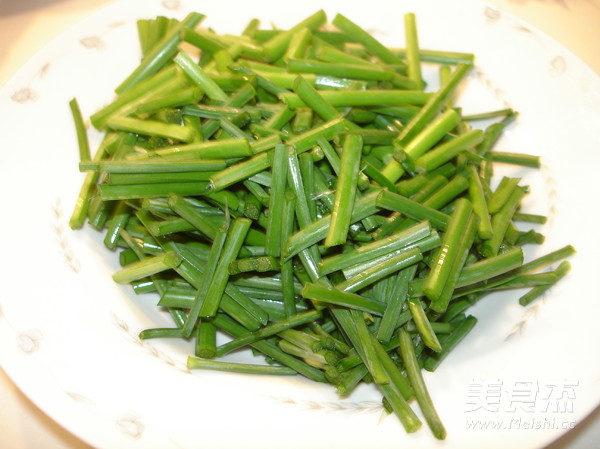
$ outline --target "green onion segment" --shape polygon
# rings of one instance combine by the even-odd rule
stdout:
[[[118,252],[121,265],[112,280],[131,286],[136,294],[154,293],[173,319],[172,326],[141,330],[140,338],[175,338],[193,341],[188,368],[268,375],[296,375],[333,386],[341,396],[350,394],[359,384],[369,382],[381,392],[383,408],[396,416],[408,433],[426,424],[438,440],[447,434],[420,372],[433,371],[478,322],[468,309],[488,294],[503,290],[524,290],[515,295],[523,307],[534,301],[568,273],[575,249],[568,245],[527,261],[523,248],[543,243],[544,211],[523,210],[528,188],[516,177],[492,178],[494,163],[539,169],[541,157],[495,150],[496,143],[518,114],[510,108],[466,115],[454,102],[476,63],[472,53],[421,48],[415,16],[408,12],[404,18],[406,48],[387,47],[352,19],[339,13],[329,21],[323,11],[317,11],[287,30],[262,28],[254,18],[238,37],[203,27],[204,14],[193,13],[180,21],[161,17],[138,21],[142,63],[116,88],[116,98],[89,116],[90,124],[105,135],[99,145],[91,149],[86,133],[85,116],[75,98],[70,103],[79,145],[78,168],[85,176],[69,225],[78,230],[86,223],[106,233],[105,247]],[[251,364],[229,361],[227,353],[250,349],[265,360]],[[422,75],[437,67],[440,79],[430,84]]]

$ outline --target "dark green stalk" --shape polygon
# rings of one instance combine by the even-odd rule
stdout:
[[[510,108],[504,108],[506,109],[494,110],[485,112],[466,115],[463,115],[463,120],[468,121],[487,120],[496,118],[501,117],[505,117],[509,115],[514,113],[514,110]]]
[[[310,186],[306,184],[301,169],[298,157],[294,148],[289,146],[287,156],[288,180],[288,184],[294,193],[295,199],[295,213],[298,224],[301,228],[309,225],[313,220],[313,216],[310,208],[313,201],[309,201],[309,198],[306,194],[306,189]],[[284,242],[287,243],[287,238]]]
[[[561,279],[570,271],[571,267],[570,263],[567,261],[562,261],[554,272],[556,276],[556,280],[553,284],[533,287],[530,291],[523,295],[519,299],[519,304],[522,306],[526,306],[544,294],[548,290],[557,282]]]
[[[190,115],[205,119],[210,119],[233,118],[247,111],[245,109],[222,105],[202,104],[194,104],[192,105],[188,105],[182,108],[182,113],[186,115]]]
[[[197,369],[206,369],[219,371],[239,373],[261,375],[295,375],[298,373],[293,369],[286,367],[271,365],[263,365],[234,362],[230,362],[204,359],[190,356],[187,361],[187,367],[192,370]]]
[[[237,163],[217,173],[213,177],[212,175],[210,183],[212,191],[219,191],[236,183],[247,179],[269,168],[271,163],[269,153],[259,153],[254,156]]]
[[[80,171],[98,171],[104,173],[124,173],[128,174],[151,173],[171,173],[192,172],[205,171],[212,172],[224,169],[226,165],[224,161],[216,159],[190,160],[168,159],[150,159],[146,160],[114,160],[86,162],[79,163]]]
[[[451,163],[448,163],[428,173],[422,174],[417,174],[413,177],[401,180],[395,184],[398,193],[407,197],[411,197],[436,176],[441,175],[448,178],[456,174],[457,170],[455,164]]]
[[[140,105],[136,109],[136,114],[147,114],[156,112],[164,108],[175,108],[184,106],[199,102],[205,92],[199,86],[191,86],[172,92],[167,92],[162,95],[156,96]]]
[[[526,263],[517,269],[517,272],[522,274],[531,272],[537,270],[571,256],[576,253],[575,247],[568,245],[537,258]]]
[[[287,160],[289,147],[284,144],[280,144],[275,147],[271,166],[272,181],[270,191],[270,197],[267,221],[267,239],[265,247],[266,253],[268,256],[279,258],[281,254],[281,223],[284,218],[282,214],[282,206],[285,195],[287,183]]]
[[[322,98],[334,107],[345,107],[386,106],[412,105],[421,106],[428,102],[431,97],[431,93],[415,90],[407,90],[395,89],[385,90],[381,89],[359,90],[344,89],[342,90],[323,90],[319,92]],[[307,106],[297,94],[287,93],[279,94],[279,99],[286,104],[289,108],[294,109]]]
[[[471,215],[460,240],[456,257],[452,260],[452,264],[448,278],[438,299],[431,302],[430,307],[434,312],[441,313],[445,312],[454,294],[461,270],[464,266],[469,255],[470,250],[476,237],[477,225],[477,218],[475,214]]]
[[[321,317],[321,313],[315,309],[307,312],[300,313],[280,321],[268,325],[256,331],[243,336],[239,336],[232,340],[217,347],[217,356],[221,357],[230,352],[245,346],[279,333],[279,332],[309,323],[316,320]]]
[[[404,247],[408,245],[424,238],[431,234],[431,228],[428,222],[424,221],[413,226],[401,232],[396,233],[392,235],[357,247],[351,250],[339,254],[324,258],[320,264],[319,271],[322,275],[326,275],[338,270],[342,270],[350,266],[363,263]]]
[[[472,67],[472,65],[462,63],[457,65],[447,82],[440,87],[440,89],[433,94],[419,111],[402,130],[397,140],[402,144],[406,144],[424,128],[437,114],[440,108],[449,96],[457,87]]]
[[[497,286],[497,289],[519,288],[528,287],[547,286],[555,284],[558,280],[554,271],[547,272],[514,276],[510,279],[503,282]]]
[[[293,87],[292,85],[293,90],[305,104],[324,120],[329,121],[334,119],[340,116],[340,112],[325,100],[319,92],[305,80],[302,76],[298,76],[294,82]],[[305,108],[297,108],[301,110]]]
[[[420,50],[417,30],[416,17],[414,13],[405,13],[404,18],[405,37],[406,45],[406,60],[408,73],[408,77],[415,83],[417,89],[423,89],[423,82],[421,68]]]
[[[159,91],[165,85],[177,78],[180,74],[180,69],[176,66],[167,66],[151,76],[120,95],[112,102],[100,109],[90,116],[91,123],[98,129],[104,129],[106,119],[127,105],[139,103],[138,99],[146,97],[149,92],[154,92]]]
[[[185,17],[178,25],[172,28],[163,38],[144,58],[141,63],[115,90],[118,94],[122,94],[130,90],[143,81],[162,68],[178,50],[178,46],[180,42],[180,31],[185,28],[193,28],[201,22],[205,17],[203,14],[192,12]]]
[[[369,371],[373,379],[376,384],[389,384],[390,381],[382,363],[377,354],[371,334],[367,326],[362,313],[356,310],[350,310],[350,319],[355,329],[357,342],[360,346],[360,351],[356,348],[363,362]]]
[[[256,271],[257,272],[279,271],[281,267],[278,260],[270,256],[255,256],[252,257],[237,259],[229,265],[229,274],[232,275]]]
[[[177,195],[173,194],[169,195],[168,204],[172,210],[191,224],[199,231],[211,239],[215,238],[218,232],[218,227],[214,222],[210,220],[208,216],[204,214],[188,201]]]
[[[413,343],[409,335],[404,329],[399,330],[400,351],[409,380],[413,388],[419,406],[432,432],[437,439],[443,440],[446,436],[446,431],[438,415],[423,378],[419,364],[417,360]]]
[[[77,100],[74,97],[69,103],[69,105],[72,115],[73,120],[75,127],[78,144],[79,154],[79,161],[89,161],[91,158],[89,143],[86,129],[82,114]]]
[[[519,221],[538,224],[545,224],[547,220],[547,217],[542,215],[533,214],[518,212],[516,212],[513,216],[513,220],[515,221]]]
[[[225,293],[224,300],[231,299],[235,307],[240,307],[260,325],[265,325],[269,322],[268,315],[265,310],[248,296],[234,285],[230,283],[228,283],[225,288]],[[222,309],[229,314],[225,308]],[[224,304],[226,301],[222,301]],[[246,327],[250,329],[247,325]]]
[[[239,108],[246,105],[249,102],[256,96],[256,91],[251,83],[246,83],[231,95],[227,101],[223,102],[223,106],[234,107]],[[215,120],[205,120],[202,125],[201,129],[201,133],[205,140],[207,140],[215,134],[220,127],[219,121]]]
[[[277,344],[280,349],[286,353],[296,357],[302,360],[311,366],[325,371],[328,365],[327,362],[322,354],[318,354],[309,349],[295,345],[295,344],[285,339],[277,340]]]
[[[486,197],[479,175],[475,167],[471,165],[467,167],[467,170],[469,182],[469,195],[473,205],[473,209],[479,220],[478,229],[478,235],[480,239],[487,239],[491,238],[493,234],[489,211],[488,212]]]
[[[409,382],[401,372],[398,366],[394,362],[382,344],[373,336],[370,336],[376,353],[390,381],[390,383],[401,396],[407,401],[414,398],[414,392]]]
[[[503,177],[497,187],[488,200],[488,210],[490,214],[496,214],[502,207],[506,202],[512,193],[517,187],[519,182],[520,182],[520,178],[515,178]]]
[[[459,196],[463,192],[469,188],[469,181],[463,175],[455,175],[448,183],[442,187],[423,202],[423,205],[438,210],[445,206]]]
[[[208,74],[185,53],[181,51],[173,58],[174,62],[203,90],[207,96],[213,100],[221,102],[226,102],[230,99],[227,95]]]
[[[264,188],[260,185],[250,180],[247,180],[242,183],[248,190],[252,194],[257,198],[264,207],[268,207],[269,203],[269,195]]]
[[[312,380],[319,382],[326,382],[325,376],[321,370],[314,368],[297,358],[285,353],[278,348],[277,345],[267,340],[260,340],[250,344],[255,348],[278,362],[291,368],[300,374]],[[246,335],[248,331],[244,328],[221,314],[217,314],[213,322],[219,328],[237,338]]]
[[[455,65],[463,63],[466,64],[473,64],[475,60],[475,55],[471,53],[440,50],[425,49],[421,48],[419,49],[420,59],[424,62]],[[401,57],[406,57],[406,49],[391,49],[394,53]]]
[[[168,160],[171,158],[176,159],[188,159],[192,160],[199,159],[232,159],[250,156],[254,153],[247,139],[243,138],[227,138],[219,140],[195,142],[184,145],[173,146],[162,148],[158,148],[151,153],[152,156],[159,156]]]
[[[442,346],[442,350],[440,352],[434,353],[428,356],[423,363],[423,367],[428,371],[434,371],[447,356],[473,328],[477,322],[476,318],[472,316],[467,316],[466,318],[458,322],[451,333],[440,337],[440,342]]]
[[[318,140],[322,138],[330,141],[339,132],[345,130],[348,125],[344,118],[342,116],[317,126],[301,134],[293,136],[286,141],[286,143],[295,147],[298,155],[313,148],[317,143]]]
[[[514,112],[507,115],[502,121],[494,123],[488,126],[485,130],[485,135],[483,140],[478,146],[476,150],[477,154],[486,157],[491,157],[491,150],[509,124],[514,121],[518,114]]]
[[[541,160],[539,156],[535,156],[531,155],[516,153],[504,152],[492,151],[491,156],[493,161],[503,163],[518,165],[533,168],[541,168]]]
[[[116,185],[128,185],[151,184],[166,184],[180,182],[200,182],[203,184],[207,184],[211,177],[216,172],[208,171],[197,171],[195,172],[156,173],[112,173],[107,177],[106,182],[107,184]]]
[[[212,322],[205,320],[199,323],[196,337],[195,350],[194,352],[196,356],[205,359],[213,359],[216,354],[216,335],[217,329]],[[188,368],[190,368],[189,363],[188,364]]]
[[[384,397],[394,413],[401,421],[407,433],[413,433],[417,431],[421,428],[422,423],[399,392],[391,385],[379,385],[378,387],[383,394]]]
[[[312,33],[310,29],[306,28],[301,28],[294,33],[291,39],[284,55],[283,59],[288,61],[295,58],[303,58],[307,50],[310,46],[312,42]]]
[[[485,257],[490,257],[497,254],[513,215],[519,206],[522,199],[526,193],[525,187],[517,186],[499,211],[492,216],[492,222],[493,235],[487,240],[483,242],[480,251]]]
[[[472,264],[465,266],[461,272],[456,287],[458,288],[486,280],[510,271],[518,267],[522,266],[523,260],[523,250],[519,247],[513,247],[504,252],[492,257],[480,260]]]
[[[78,195],[72,212],[69,221],[70,228],[75,230],[83,227],[88,214],[90,203],[96,188],[100,175],[96,172],[91,172],[86,174]],[[105,159],[108,155],[108,147],[118,139],[116,134],[108,133],[110,134],[106,134],[97,151],[94,157],[94,161],[99,161]]]
[[[291,40],[296,33],[303,29],[314,31],[321,27],[327,20],[325,12],[322,9],[309,16],[291,28],[276,35],[263,44],[265,61],[272,63],[284,55]]]
[[[368,51],[379,58],[383,62],[390,64],[396,64],[401,66],[405,66],[405,61],[397,56],[368,32],[352,21],[343,15],[338,13],[332,21],[332,24],[354,41],[361,43]]]
[[[448,215],[429,207],[423,205],[413,200],[391,192],[384,190],[377,196],[376,203],[380,208],[401,213],[415,220],[428,220],[434,228],[444,230],[448,225],[449,219]]]
[[[372,299],[342,290],[336,287],[331,287],[310,283],[306,283],[301,293],[303,297],[316,301],[343,307],[350,309],[362,311],[377,315],[383,315],[386,308],[385,303]]]
[[[215,53],[226,48],[227,46],[219,37],[218,35],[207,30],[197,29],[185,28],[180,31],[180,37],[183,41],[191,44],[196,47],[209,53]]]
[[[117,245],[120,235],[119,233],[121,229],[124,229],[131,216],[131,211],[128,204],[124,201],[119,201],[113,210],[105,233],[104,244],[111,249],[115,249]]]
[[[442,349],[438,339],[426,314],[422,304],[418,298],[409,298],[408,305],[413,321],[422,340],[425,345],[434,351],[438,352]]]
[[[349,135],[345,137],[340,164],[340,173],[336,183],[336,189],[333,209],[331,215],[331,221],[325,241],[325,246],[328,247],[339,245],[345,243],[347,238],[348,229],[351,223],[353,210],[357,193],[357,184],[363,145],[361,137],[356,135]]]
[[[229,277],[228,267],[230,263],[234,261],[237,256],[252,222],[245,218],[239,218],[233,221],[229,229],[221,255],[206,295],[202,303],[199,313],[199,317],[214,317],[217,311]]]
[[[381,262],[386,261],[394,257],[398,256],[407,251],[417,248],[424,254],[440,246],[441,242],[441,238],[438,233],[434,230],[431,235],[406,246],[402,248],[398,249],[378,258],[360,264],[354,265],[343,270],[343,274],[348,278],[353,277],[371,268]]]
[[[218,228],[213,236],[213,240],[206,264],[205,276],[203,277],[201,286],[197,290],[192,307],[191,307],[183,327],[184,335],[189,337],[199,317],[200,311],[207,294],[212,278],[212,274],[216,271],[217,265],[221,256],[223,248],[227,235],[229,223],[227,221],[224,225]],[[201,327],[209,323],[208,321],[202,321]]]
[[[419,133],[406,144],[402,148],[406,155],[415,160],[423,155],[448,133],[457,126],[460,121],[460,115],[453,109],[448,109],[433,120]]]
[[[316,143],[323,152],[331,167],[337,176],[339,177],[340,173],[341,163],[340,155],[338,153],[332,145],[327,139],[323,138],[319,138]],[[363,190],[369,187],[370,184],[364,173],[359,172],[357,181],[359,190]],[[364,145],[364,139],[363,142]]]
[[[418,248],[412,248],[401,252],[398,254],[388,258],[343,281],[336,285],[337,288],[346,291],[356,291],[366,287],[388,275],[421,261],[424,257]]]
[[[426,172],[435,169],[448,162],[461,153],[478,144],[483,138],[483,131],[475,129],[458,136],[439,145],[429,151],[422,156],[415,160],[415,168],[417,172]]]
[[[297,109],[294,118],[292,122],[292,131],[295,135],[306,131],[313,127],[313,109],[308,107],[306,108],[301,108]]]
[[[301,251],[318,242],[326,237],[331,221],[331,215],[329,214],[319,219],[314,221],[309,225],[304,227],[292,235],[288,241],[286,247],[283,252],[283,256],[287,259],[292,257]],[[377,212],[378,208],[375,204],[375,199],[380,191],[375,191],[356,200],[351,219],[351,223],[354,223]]]
[[[296,294],[294,282],[294,269],[292,260],[286,260],[281,262],[281,280],[284,306],[286,317],[294,316],[297,312],[296,301]],[[284,247],[289,237],[294,232],[295,219],[295,215],[294,211],[296,207],[297,197],[292,192],[288,191],[284,197],[283,212],[283,218],[281,224],[281,238],[280,247]],[[288,150],[288,162],[291,154]],[[290,149],[294,156],[293,149]]]
[[[344,63],[357,65],[358,64],[369,67],[379,67],[378,65],[353,54],[348,53],[337,47],[319,38],[315,37],[314,36],[312,49],[316,58],[321,61],[332,63]]]
[[[106,126],[113,129],[140,134],[167,138],[182,142],[191,142],[195,134],[193,129],[176,124],[165,123],[157,120],[144,120],[120,116],[111,116],[106,121]]]
[[[408,296],[409,283],[415,275],[417,270],[417,265],[415,264],[400,271],[393,279],[393,290],[388,298],[386,308],[376,333],[377,339],[383,343],[389,343],[395,331],[399,325],[399,317],[402,311],[403,306]]]
[[[438,250],[432,267],[427,277],[423,291],[426,296],[433,302],[438,300],[442,293],[444,286],[451,275],[454,261],[456,258],[460,257],[462,249],[460,245],[461,238],[464,233],[472,211],[472,204],[467,200],[462,198],[456,201],[456,206],[450,218],[447,229],[442,239],[442,245]]]
[[[313,74],[363,80],[390,81],[394,78],[394,72],[385,69],[377,65],[372,65],[345,63],[331,63],[314,60],[304,59],[290,59],[288,62],[288,70],[293,73],[309,74]]]
[[[128,265],[115,272],[112,277],[115,282],[123,284],[177,267],[181,261],[181,257],[176,253],[172,251],[168,251],[160,255],[148,257]]]
[[[183,338],[183,336],[180,328],[149,328],[151,329],[146,329],[140,332],[138,336],[140,340],[144,340],[156,338]]]
[[[265,127],[270,128],[275,130],[279,130],[292,119],[294,115],[294,111],[287,107],[283,107],[271,116],[265,123]]]

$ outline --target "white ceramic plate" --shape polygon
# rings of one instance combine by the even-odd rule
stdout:
[[[459,100],[467,114],[509,105],[521,112],[518,122],[503,136],[500,148],[544,156],[544,169],[535,172],[500,167],[497,174],[523,175],[532,191],[525,204],[529,212],[549,215],[544,246],[530,249],[529,256],[540,255],[571,243],[578,249],[570,276],[529,308],[519,307],[516,295],[494,295],[472,310],[480,320],[476,328],[434,374],[425,377],[449,435],[446,442],[435,442],[427,428],[407,436],[394,416],[383,417],[378,391],[365,385],[349,398],[339,398],[331,387],[293,378],[270,378],[187,371],[185,362],[189,348],[170,341],[139,341],[138,331],[169,322],[153,308],[154,296],[135,297],[128,288],[115,285],[109,277],[117,266],[116,257],[101,246],[101,235],[93,230],[71,231],[66,225],[83,176],[77,171],[77,149],[67,101],[76,96],[86,117],[111,99],[112,89],[133,69],[138,58],[135,19],[161,14],[181,18],[191,9],[208,14],[205,23],[220,32],[239,33],[252,16],[286,28],[324,5],[314,0],[293,3],[228,1],[130,0],[113,4],[63,34],[32,59],[0,92],[2,214],[0,248],[3,287],[0,291],[0,363],[20,388],[46,413],[82,439],[99,448],[294,448],[435,447],[509,447],[532,448],[543,446],[585,417],[600,400],[600,361],[598,357],[600,302],[597,286],[598,218],[597,208],[600,130],[600,81],[595,74],[568,51],[529,26],[480,2],[416,1],[327,2],[329,18],[341,11],[390,45],[403,46],[402,16],[407,11],[417,12],[421,47],[475,52],[478,64]],[[101,134],[91,131],[92,144],[97,144]]]

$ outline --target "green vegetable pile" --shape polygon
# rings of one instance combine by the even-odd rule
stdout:
[[[502,177],[495,187],[492,178],[494,163],[539,167],[539,157],[495,151],[494,144],[518,114],[510,108],[466,117],[452,100],[474,65],[473,54],[420,49],[414,14],[405,14],[405,48],[388,48],[341,13],[329,23],[321,10],[287,30],[265,30],[255,18],[240,35],[220,34],[198,26],[205,16],[194,12],[181,21],[161,17],[137,21],[143,59],[130,76],[116,90],[117,98],[89,117],[94,127],[106,133],[92,159],[83,118],[76,100],[70,101],[79,141],[80,170],[87,173],[69,225],[76,230],[86,223],[105,232],[105,247],[120,251],[121,269],[112,276],[117,283],[130,284],[136,293],[157,292],[160,306],[172,315],[173,327],[142,330],[140,338],[181,338],[195,342],[195,354],[189,356],[188,368],[302,376],[333,385],[341,395],[349,395],[361,381],[374,384],[382,394],[385,409],[395,414],[409,433],[423,425],[409,402],[415,401],[436,438],[447,435],[423,381],[422,369],[433,371],[477,323],[468,309],[488,294],[506,289],[526,289],[518,301],[525,306],[540,296],[569,271],[570,245],[525,263],[522,246],[542,243],[545,237],[535,230],[546,218],[519,210],[528,189],[519,178]],[[227,353],[249,347],[266,359],[264,365],[228,361]],[[425,64],[439,66],[439,89],[428,90],[421,71]],[[226,343],[217,345],[217,333],[229,335]]]

